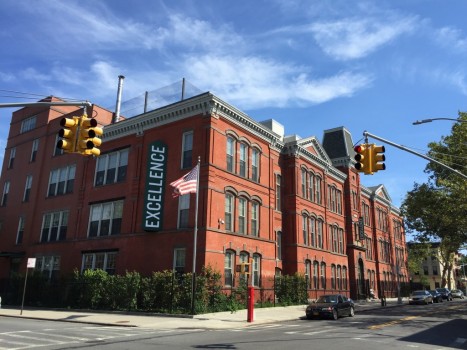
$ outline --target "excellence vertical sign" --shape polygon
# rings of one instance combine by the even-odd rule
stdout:
[[[143,229],[146,231],[157,231],[162,229],[163,223],[163,206],[167,168],[167,145],[159,140],[150,144],[148,152],[145,194],[145,200],[143,220]]]

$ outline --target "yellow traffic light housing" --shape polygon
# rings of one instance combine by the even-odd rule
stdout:
[[[371,169],[372,173],[376,172],[380,170],[385,170],[386,168],[385,163],[383,163],[385,160],[385,155],[383,154],[385,151],[385,147],[383,146],[372,145],[371,150],[372,155],[371,156]]]
[[[77,147],[79,153],[85,155],[89,155],[100,156],[100,150],[98,147],[102,145],[102,140],[98,137],[103,134],[103,129],[97,126],[98,124],[96,119],[88,118],[86,116],[82,116],[80,124],[80,129]]]
[[[76,153],[77,140],[78,136],[77,130],[78,131],[80,117],[73,117],[71,118],[62,118],[60,122],[62,129],[60,129],[58,134],[61,139],[57,143],[56,147],[62,150],[67,153]]]
[[[355,169],[359,172],[364,172],[365,174],[369,174],[370,172],[369,168],[370,164],[370,153],[369,144],[362,144],[354,147],[354,152],[355,150],[356,154],[354,158],[356,160]]]
[[[239,272],[241,274],[249,274],[250,272],[250,264],[248,263],[243,262],[241,263],[236,265],[236,272]]]

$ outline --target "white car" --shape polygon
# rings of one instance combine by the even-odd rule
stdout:
[[[451,290],[452,299],[453,298],[457,298],[464,299],[464,294],[461,290],[457,289],[455,289]]]

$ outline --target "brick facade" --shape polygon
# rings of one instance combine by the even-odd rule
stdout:
[[[282,126],[273,120],[258,122],[210,93],[200,95],[112,124],[112,113],[95,105],[87,110],[87,114],[96,118],[105,127],[100,158],[57,153],[55,146],[60,117],[82,114],[82,110],[72,107],[26,107],[13,113],[1,176],[2,204],[0,211],[0,278],[6,278],[13,272],[25,272],[27,257],[37,257],[36,267],[53,276],[70,273],[74,269],[103,268],[114,274],[135,270],[145,275],[168,268],[191,273],[192,268],[196,196],[172,198],[170,183],[187,173],[200,161],[196,262],[197,271],[208,265],[223,273],[226,286],[236,286],[235,264],[253,259],[251,284],[272,294],[274,275],[304,273],[309,281],[309,297],[313,298],[326,292],[338,291],[356,298],[366,297],[369,287],[378,292],[385,286],[385,294],[394,294],[394,281],[407,282],[405,238],[399,210],[393,206],[384,185],[368,189],[360,184],[360,176],[353,168],[353,152],[350,135],[343,127],[325,131],[323,143],[312,137],[285,136]],[[163,225],[159,231],[145,231],[142,226],[147,214],[148,159],[151,146],[155,141],[166,146],[165,191],[161,196]],[[366,240],[359,240],[357,219],[364,216]],[[35,117],[33,128],[26,120]],[[39,146],[33,160],[33,145]]]

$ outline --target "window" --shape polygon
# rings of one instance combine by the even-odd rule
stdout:
[[[30,157],[30,162],[34,162],[36,159],[38,149],[39,145],[39,139],[35,139],[32,144],[31,156]]]
[[[257,237],[259,234],[259,224],[258,226],[259,220],[259,205],[257,202],[253,201],[251,203],[251,216],[250,214],[251,220],[251,235]]]
[[[311,246],[315,247],[317,243],[316,238],[316,220],[314,217],[310,217],[310,232],[311,240],[310,242]]]
[[[317,219],[319,220],[316,220],[317,228],[317,247],[322,249],[323,247],[323,222],[321,219]]]
[[[319,278],[318,280],[319,274],[319,265],[318,261],[314,261],[313,264],[313,283],[312,285],[313,289],[318,289],[319,287]]]
[[[301,186],[302,196],[303,198],[307,198],[307,170],[303,168],[301,170]]]
[[[77,166],[73,165],[64,168],[56,169],[51,171],[49,179],[48,193],[48,197],[72,193],[74,183],[76,167]]]
[[[281,175],[277,174],[276,175],[276,210],[281,210]]]
[[[302,215],[302,223],[303,241],[304,245],[308,245],[309,244],[308,235],[309,235],[308,230],[308,222],[307,217],[306,215]]]
[[[13,167],[16,154],[16,148],[14,147],[10,149],[10,156],[8,164],[8,169],[12,169]]]
[[[227,171],[234,172],[235,170],[235,141],[231,136],[227,137],[227,155],[226,153],[227,160],[226,158],[227,164]]]
[[[366,254],[366,258],[370,260],[373,260],[372,240],[371,238],[367,237],[365,239]]]
[[[24,227],[25,221],[24,217],[20,216],[19,219],[17,234],[16,240],[16,244],[21,244],[23,239],[24,233]]]
[[[313,173],[311,173],[309,174],[308,185],[309,189],[308,190],[308,198],[312,201],[314,201],[315,197],[314,186],[315,177]]]
[[[192,167],[192,160],[193,138],[193,131],[191,131],[183,133],[182,140],[182,156],[181,165],[183,169]]]
[[[276,234],[277,249],[277,253],[276,255],[278,260],[282,260],[282,235],[281,231],[278,231]]]
[[[230,250],[227,250],[225,254],[224,263],[224,282],[225,286],[229,286],[233,287],[234,285],[234,272],[235,256],[235,252]]]
[[[242,234],[246,234],[246,227],[247,219],[246,215],[247,211],[247,200],[244,198],[240,197],[239,199],[238,206],[238,232]]]
[[[260,271],[261,271],[260,267],[261,259],[259,255],[257,254],[253,254],[252,267],[252,285],[256,287],[259,287],[260,285],[260,275],[261,277]]]
[[[185,248],[175,248],[174,250],[174,254],[173,269],[177,274],[181,275],[185,273],[185,264],[186,252]]]
[[[320,204],[322,203],[322,198],[321,191],[322,181],[320,177],[318,176],[316,176],[314,177],[315,181],[315,195],[314,202]]]
[[[116,266],[116,260],[117,252],[96,252],[94,253],[87,253],[83,254],[82,265],[82,271],[89,270],[93,270],[100,269],[112,275],[115,274]]]
[[[344,254],[344,232],[342,228],[338,228],[338,253],[343,254]]]
[[[321,287],[322,289],[326,289],[326,265],[323,261],[321,264],[320,276],[321,278]]]
[[[251,169],[251,180],[255,181],[256,183],[259,179],[259,171],[260,157],[260,153],[257,149],[253,148],[252,150]]]
[[[48,213],[43,215],[43,219],[42,226],[40,242],[46,242],[61,241],[66,239],[69,211],[60,211],[56,212]]]
[[[125,149],[99,156],[97,159],[96,171],[94,185],[99,186],[111,184],[121,182],[125,180],[127,171],[129,150]]]
[[[338,250],[338,246],[337,233],[338,229],[336,226],[332,226],[330,227],[331,235],[331,251],[333,252],[337,252]]]
[[[97,204],[91,206],[91,211],[88,235],[90,237],[116,235],[121,233],[121,226],[123,207],[123,200],[122,200]]]
[[[341,266],[339,265],[337,265],[336,280],[337,278],[337,286],[338,290],[342,290],[342,285],[341,272],[342,274]]]
[[[23,202],[28,202],[29,200],[32,183],[32,175],[28,175],[26,178],[25,188],[23,196]]]
[[[331,289],[335,290],[336,288],[336,267],[333,263],[331,266]]]
[[[1,204],[2,206],[6,206],[9,192],[10,186],[10,182],[8,181],[7,180],[4,184],[2,199]]]
[[[50,280],[54,280],[58,278],[59,274],[60,266],[60,256],[37,256],[36,259],[36,264],[35,269],[41,272],[44,277]]]
[[[178,197],[180,198],[179,199],[178,216],[178,228],[186,228],[188,227],[189,219],[190,199],[190,195],[189,193]]]
[[[239,171],[239,175],[243,177],[247,177],[247,172],[248,152],[248,147],[246,144],[242,143],[240,143],[240,152]]]
[[[311,261],[307,260],[305,262],[305,276],[306,287],[309,288],[311,284]]]
[[[347,290],[348,289],[347,286],[347,268],[348,267],[344,266],[342,268],[342,288],[343,290]]]
[[[232,219],[233,217],[234,199],[233,195],[229,194],[226,194],[225,201],[225,229],[228,231],[233,231],[233,224]]]
[[[21,128],[20,133],[23,133],[32,130],[36,127],[36,116],[33,116],[23,120],[21,124]]]

